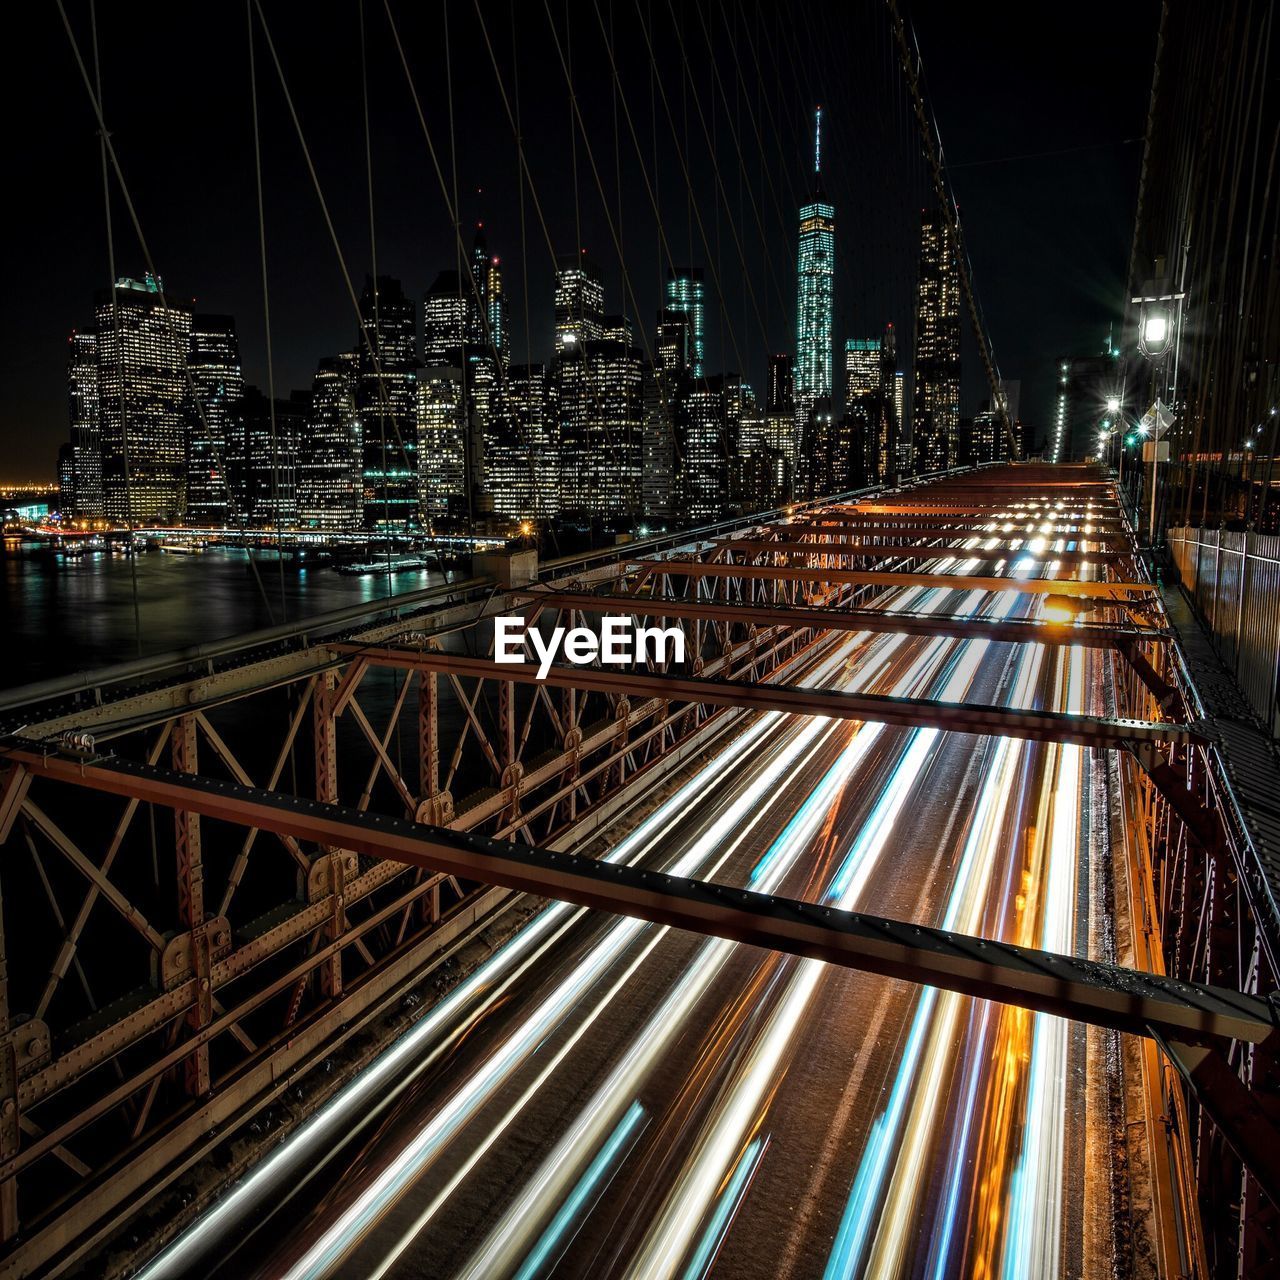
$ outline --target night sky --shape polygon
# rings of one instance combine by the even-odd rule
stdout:
[[[811,108],[825,107],[824,184],[837,209],[836,338],[875,335],[892,319],[909,353],[919,211],[931,199],[882,2],[732,5],[728,0],[480,0],[437,2],[391,2],[406,58],[451,195],[455,154],[460,213],[467,241],[478,219],[506,269],[516,362],[549,355],[554,252],[586,248],[604,271],[607,311],[633,314],[650,339],[667,257],[708,267],[708,371],[741,369],[762,390],[767,351],[794,347],[796,206],[812,187]],[[1037,8],[1019,4],[921,3],[909,5],[997,359],[1005,377],[1023,379],[1022,417],[1041,429],[1048,422],[1056,357],[1098,350],[1122,301],[1158,18],[1157,0]],[[168,292],[237,318],[247,379],[267,385],[246,15],[242,3],[98,5],[104,110],[147,241]],[[54,3],[19,10],[5,75],[9,143],[0,480],[51,479],[57,446],[66,438],[65,338],[89,319],[94,291],[109,283],[101,176],[93,112]],[[317,357],[353,347],[355,316],[261,28],[255,34],[276,393],[310,385]],[[268,3],[263,8],[351,276],[359,291],[371,262],[358,2]],[[456,265],[451,221],[381,0],[364,0],[377,261],[418,299],[439,271]],[[145,262],[118,193],[113,202],[117,272],[141,276]],[[524,236],[516,148],[498,77],[523,131],[533,191],[524,183]],[[971,342],[965,347],[965,413],[986,394]],[[63,0],[85,57],[91,59],[88,3]],[[572,118],[561,55],[569,62],[587,139]]]

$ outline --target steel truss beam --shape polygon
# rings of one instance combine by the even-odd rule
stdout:
[[[1070,502],[1062,506],[1046,503],[1030,506],[1018,506],[1001,499],[979,502],[971,500],[949,503],[933,499],[915,503],[880,503],[869,501],[844,506],[834,505],[795,516],[785,522],[787,526],[808,523],[822,523],[832,519],[876,521],[900,517],[911,520],[939,519],[958,524],[996,520],[1008,521],[1034,519],[1038,521],[1049,519],[1111,526],[1117,529],[1126,527],[1117,505],[1109,501],[1102,504]]]
[[[869,608],[811,607],[663,598],[644,594],[599,594],[554,591],[547,594],[530,590],[512,592],[515,599],[538,603],[543,608],[571,608],[602,613],[644,615],[809,628],[935,636],[948,635],[966,639],[1084,646],[1090,648],[1114,648],[1136,642],[1169,640],[1170,633],[1160,628],[1099,624],[1069,625],[1036,620],[931,614]]]
[[[538,603],[542,608],[571,609],[589,612],[824,630],[952,637],[959,639],[1110,649],[1124,656],[1159,702],[1168,697],[1173,688],[1159,676],[1140,651],[1141,643],[1167,641],[1169,633],[1158,628],[1096,624],[1076,625],[1008,618],[963,617],[871,609],[753,604],[686,599],[676,600],[643,595],[550,592],[513,592],[514,599]]]
[[[1280,1207],[1280,1142],[1274,1097],[1263,1104],[1223,1055],[1202,1044],[1192,1044],[1153,1027],[1152,1035],[1165,1055],[1174,1066],[1241,1162],[1275,1206]]]
[[[864,522],[836,521],[798,525],[770,526],[779,541],[796,541],[818,535],[827,536],[891,538],[917,540],[956,540],[974,538],[1028,539],[1038,537],[1080,541],[1133,553],[1132,546],[1127,534],[1092,525],[1092,532],[1086,534],[1080,528],[1058,529],[1051,535],[1039,534],[1037,525],[1032,531],[1016,528],[1009,531],[979,529],[973,526],[955,526],[934,522],[915,525],[895,517],[894,523],[880,525]]]
[[[542,679],[533,663],[499,664],[491,660],[443,653],[381,648],[361,648],[359,653],[370,665],[450,672],[455,675],[704,704],[875,722],[904,727],[930,727],[957,732],[998,735],[1103,748],[1127,748],[1134,742],[1184,744],[1199,740],[1194,730],[1185,725],[1109,719],[1074,714],[780,685],[592,667],[551,666]]]
[[[84,761],[40,753],[35,744],[15,745],[10,754],[35,775],[309,841],[568,902],[1010,1004],[1139,1035],[1158,1034],[1187,1044],[1228,1040],[1280,1048],[1280,1036],[1267,1001],[1234,991],[1175,981],[1105,963],[1090,961],[657,872],[439,828],[119,759]]]
[[[1008,504],[995,500],[985,503],[965,502],[948,503],[938,499],[912,503],[865,501],[848,510],[874,518],[890,515],[924,516],[941,515],[959,521],[970,520],[989,520],[1008,509]],[[1058,509],[1047,501],[1043,506],[1017,508],[1017,516],[1021,518],[1031,514],[1047,517],[1059,518],[1065,515],[1074,518],[1082,516],[1092,509],[1075,504]],[[1106,523],[1122,528],[1122,522],[1118,516],[1091,517],[1092,523]],[[820,521],[824,514],[819,511],[806,516],[809,520]],[[1115,507],[1113,503],[1107,502],[1106,507]]]
[[[1123,598],[1153,594],[1154,586],[1139,582],[1097,582],[1051,579],[1026,579],[978,576],[778,565],[734,565],[685,560],[637,560],[628,562],[630,567],[641,570],[642,576],[665,574],[695,578],[741,578],[891,587],[933,587],[963,591],[1013,592],[1023,594],[1085,596],[1118,602]]]
[[[816,555],[843,557],[863,556],[889,560],[977,559],[988,564],[1022,555],[1029,555],[1040,561],[1055,561],[1063,564],[1104,563],[1130,558],[1133,553],[1113,550],[1085,551],[1033,551],[1025,547],[1003,550],[999,548],[967,548],[900,543],[850,542],[833,539],[806,539],[802,540],[790,539],[768,540],[722,540],[715,545],[726,550],[751,555],[776,554],[789,556]],[[979,537],[989,541],[994,537],[1001,543],[1027,540],[995,535],[961,535]]]

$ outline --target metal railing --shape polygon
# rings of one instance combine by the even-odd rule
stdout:
[[[1232,673],[1250,705],[1272,736],[1280,738],[1280,708],[1277,691],[1280,680],[1280,536],[1216,529],[1180,528],[1168,530],[1168,548],[1184,585],[1209,629],[1217,652]]]

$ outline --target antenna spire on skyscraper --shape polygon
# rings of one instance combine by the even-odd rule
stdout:
[[[821,165],[821,131],[822,109],[820,105],[815,109],[815,176],[820,175]]]

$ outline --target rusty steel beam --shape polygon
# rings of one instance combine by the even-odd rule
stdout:
[[[971,519],[991,519],[998,510],[1002,512],[1010,506],[997,500],[984,503],[969,501],[950,503],[935,499],[913,503],[885,503],[869,501],[859,503],[850,511],[877,517],[887,514],[894,515],[901,514],[913,516],[939,514],[960,520]],[[1017,509],[1020,516],[1034,512],[1053,517],[1064,511],[1073,516],[1088,510],[1073,502],[1069,507],[1058,508],[1045,498],[1042,506]],[[818,520],[822,519],[822,511],[811,514],[808,518]],[[1111,523],[1120,524],[1119,517],[1102,517]]]
[[[832,519],[843,519],[852,521],[877,520],[900,517],[913,520],[934,519],[962,524],[994,520],[1049,519],[1125,527],[1114,503],[1057,505],[1046,502],[1032,506],[1016,506],[999,499],[981,503],[970,501],[949,504],[936,501],[886,504],[865,502],[849,506],[834,506],[790,518],[792,523],[820,523]],[[1106,514],[1112,509],[1118,514]]]
[[[781,626],[845,631],[935,636],[1017,643],[1041,643],[1052,646],[1079,645],[1089,648],[1119,649],[1139,642],[1168,640],[1169,632],[1158,628],[1095,624],[1071,625],[1027,619],[918,613],[867,608],[812,607],[664,598],[646,595],[513,591],[515,599],[534,601],[544,608],[572,608],[589,612],[743,623],[760,626]]]
[[[1028,532],[1024,523],[1005,533],[1000,529],[990,530],[971,525],[964,526],[943,524],[937,522],[913,524],[895,516],[894,523],[878,525],[867,522],[835,521],[826,523],[780,524],[766,527],[784,541],[796,541],[817,535],[856,538],[893,538],[901,540],[951,540],[997,537],[1006,540],[1041,537],[1075,541],[1121,549],[1132,549],[1132,543],[1127,533],[1120,529],[1110,530],[1091,523],[1092,532],[1086,534],[1079,528],[1058,529],[1051,535],[1038,533],[1038,523]]]
[[[901,572],[796,566],[734,565],[683,560],[635,560],[628,563],[649,575],[658,574],[696,578],[740,578],[898,587],[933,587],[963,591],[1011,592],[1029,594],[1100,597],[1118,602],[1120,597],[1151,595],[1156,590],[1151,584],[1139,582],[1096,582],[1050,579],[1024,579],[986,576]]]
[[[847,542],[829,539],[787,539],[751,541],[728,538],[717,542],[717,547],[753,555],[772,553],[790,556],[807,555],[863,556],[887,559],[931,560],[945,557],[980,560],[988,564],[1022,555],[1032,556],[1038,561],[1056,561],[1064,564],[1105,563],[1128,557],[1134,553],[1112,550],[1090,551],[1033,551],[1025,547],[1005,550],[893,543]],[[975,534],[962,536],[996,540],[1006,543],[1015,539],[997,535]],[[1016,540],[1025,541],[1025,536]]]
[[[31,783],[30,775],[19,766],[12,766],[5,770],[0,782],[0,844],[6,840],[18,815]]]
[[[597,692],[806,715],[817,715],[911,727],[930,727],[955,732],[996,735],[1097,747],[1127,748],[1133,742],[1174,744],[1198,741],[1197,733],[1186,725],[1109,719],[1068,713],[1008,708],[984,705],[688,676],[661,675],[617,668],[551,666],[541,681],[534,663],[500,664],[488,659],[451,654],[381,648],[363,648],[361,654],[371,665],[447,672],[456,677],[502,680]]]
[[[1280,1038],[1267,1001],[1233,991],[1171,980],[1120,967],[704,882],[591,858],[467,834],[118,759],[84,761],[43,754],[35,745],[14,745],[9,752],[34,774],[215,819],[255,827],[451,875],[898,978],[1140,1035],[1158,1034],[1184,1042],[1228,1040],[1275,1045]]]
[[[1260,1188],[1276,1207],[1280,1207],[1280,1131],[1273,1099],[1260,1102],[1255,1090],[1246,1085],[1234,1068],[1223,1056],[1200,1044],[1187,1044],[1154,1029],[1152,1037],[1176,1069],[1243,1165],[1258,1182]]]
[[[973,492],[985,494],[997,489],[1024,492],[1028,489],[1050,491],[1056,495],[1061,491],[1100,490],[1107,494],[1114,490],[1114,484],[1100,477],[1070,479],[1063,476],[1052,477],[1046,474],[1034,477],[998,474],[988,472],[979,481],[966,477],[949,478],[931,483],[928,488],[932,495],[963,494]]]

